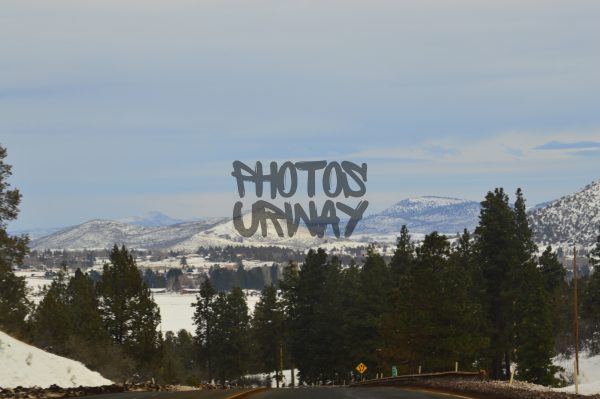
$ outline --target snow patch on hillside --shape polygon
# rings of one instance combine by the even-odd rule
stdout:
[[[22,342],[0,331],[0,388],[14,388],[18,386],[27,387],[36,387],[46,388],[54,384],[63,388],[83,386],[89,387],[94,386],[110,385],[114,383],[99,374],[88,369],[81,363],[46,352],[40,349]]]

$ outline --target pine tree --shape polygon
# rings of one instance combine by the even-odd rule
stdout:
[[[257,355],[262,371],[269,372],[276,370],[276,375],[277,387],[279,387],[281,376],[279,373],[280,365],[283,361],[281,357],[285,341],[284,330],[284,316],[282,304],[277,297],[277,291],[273,285],[268,285],[263,288],[259,302],[256,304],[252,320],[252,333],[257,351]]]
[[[295,369],[295,360],[293,357],[294,353],[292,349],[292,342],[295,337],[291,333],[291,325],[297,300],[299,277],[299,269],[298,265],[290,260],[284,269],[282,274],[282,278],[279,282],[279,288],[281,291],[281,305],[284,317],[283,322],[283,328],[285,332],[284,337],[284,345],[287,350],[287,356],[286,363],[290,365],[292,369]],[[295,377],[295,373],[293,373],[293,378]]]
[[[600,235],[598,235],[596,241],[594,248],[591,250],[588,256],[588,260],[590,265],[594,267],[600,264]]]
[[[160,323],[160,315],[159,310],[152,298],[150,291],[143,281],[139,270],[132,255],[124,246],[120,249],[115,245],[109,256],[110,263],[104,265],[102,277],[98,285],[98,290],[100,297],[100,307],[105,327],[116,344],[125,348],[141,365],[152,366],[155,359],[155,352],[159,345],[160,333],[157,328]]]
[[[90,277],[78,268],[74,274],[70,279],[66,288],[68,311],[71,316],[72,322],[75,327],[71,333],[86,342],[103,345],[106,344],[109,338],[107,332],[102,323],[102,317],[99,308],[99,302],[94,284]]]
[[[398,280],[399,276],[406,273],[409,270],[414,259],[414,245],[411,241],[411,237],[409,233],[406,225],[402,225],[399,238],[398,236],[396,249],[390,263],[391,273],[395,280]]]
[[[321,249],[315,251],[311,249],[307,254],[305,259],[298,272],[298,276],[293,287],[285,293],[290,300],[289,307],[290,339],[290,347],[294,361],[299,368],[301,381],[312,383],[319,381],[320,369],[316,357],[318,350],[317,346],[321,336],[319,329],[318,308],[322,303],[321,298],[325,285],[325,266],[327,259],[326,253]]]
[[[199,356],[199,360],[205,364],[209,381],[213,380],[213,366],[212,361],[214,349],[213,346],[215,318],[215,303],[217,294],[209,279],[206,279],[201,285],[199,294],[195,303],[191,304],[195,308],[194,315],[194,322],[196,330],[196,337],[200,351]]]
[[[341,277],[341,266],[338,259],[334,257],[328,262],[326,253],[322,248],[316,251],[309,250],[291,291],[286,292],[286,297],[291,299],[289,310],[289,322],[290,348],[294,362],[298,366],[301,381],[308,383],[315,383],[330,380],[335,380],[336,376],[343,375],[348,370],[346,360],[348,352],[344,345],[344,314],[340,310],[342,306],[344,294],[351,295],[355,293],[343,293]]]
[[[64,353],[67,339],[71,334],[75,327],[68,303],[66,275],[64,270],[60,270],[56,277],[45,291],[43,299],[36,308],[32,320],[34,338],[37,345],[51,349],[56,353]]]
[[[552,251],[552,247],[548,245],[538,260],[540,267],[540,271],[542,275],[545,287],[548,293],[552,293],[559,287],[564,284],[566,276],[566,270],[559,260],[556,253]]]
[[[0,145],[0,329],[12,332],[24,332],[26,327],[26,318],[32,305],[27,299],[27,290],[24,278],[18,277],[13,273],[13,267],[22,263],[24,257],[28,250],[28,238],[24,236],[10,236],[7,232],[7,223],[16,219],[19,212],[19,205],[21,198],[19,190],[13,189],[7,180],[12,174],[12,166],[5,163],[7,152],[5,148]]]
[[[516,225],[514,215],[508,203],[508,198],[502,188],[497,188],[492,192],[488,192],[485,199],[481,204],[480,221],[475,231],[477,250],[484,280],[485,294],[485,300],[483,304],[489,329],[489,345],[487,357],[489,361],[489,372],[491,377],[495,379],[509,378],[511,358],[514,348],[514,328],[513,305],[515,299],[514,284],[514,269],[520,260],[516,243]]]
[[[382,319],[390,307],[390,298],[392,285],[390,283],[390,271],[382,256],[376,250],[372,244],[367,250],[367,255],[358,276],[359,285],[357,290],[347,294],[354,296],[356,301],[353,310],[353,317],[357,319],[352,335],[355,339],[354,346],[359,349],[357,359],[371,365],[365,377],[373,376],[384,371],[382,359],[380,357],[383,346],[383,340],[380,334]]]
[[[527,269],[523,275],[523,282],[521,294],[516,306],[516,311],[519,317],[516,327],[515,350],[515,356],[517,364],[517,377],[528,382],[544,385],[553,385],[556,381],[555,374],[559,369],[551,363],[554,355],[554,338],[552,328],[550,302],[540,273],[532,263],[527,263]]]
[[[249,360],[249,341],[248,337],[249,323],[248,309],[244,293],[239,287],[235,287],[227,294],[223,293],[219,293],[216,298],[214,306],[215,310],[215,314],[214,335],[212,343],[215,355],[213,360],[215,367],[215,374],[222,383],[241,377],[248,372],[247,368]]]
[[[478,262],[475,244],[469,232],[465,228],[451,253],[446,272],[446,296],[445,303],[452,310],[443,310],[447,314],[452,314],[451,319],[455,320],[454,337],[455,343],[451,343],[452,356],[457,358],[462,368],[482,365],[483,351],[488,346],[488,338],[485,334],[486,321],[482,303],[485,292],[482,271]]]
[[[554,375],[557,370],[552,364],[552,358],[554,354],[554,338],[552,328],[552,319],[550,311],[550,301],[544,283],[540,269],[538,269],[535,255],[537,248],[533,240],[533,234],[528,224],[525,202],[521,189],[517,189],[514,211],[517,261],[512,270],[514,291],[514,307],[515,329],[514,350],[517,363],[517,375],[522,379],[539,384],[550,385],[554,380]]]
[[[600,264],[600,234],[594,247],[590,252],[588,259],[590,264],[593,268],[593,272],[590,276],[584,290],[582,309],[582,317],[593,333],[590,341],[590,348],[593,353],[600,353],[600,329],[600,271],[597,266]]]
[[[555,338],[555,352],[560,353],[564,353],[569,350],[574,340],[573,333],[573,301],[572,292],[566,280],[566,270],[558,259],[558,255],[549,245],[538,259],[539,269],[545,290],[550,304],[553,335]]]

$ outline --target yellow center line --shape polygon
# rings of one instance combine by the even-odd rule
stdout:
[[[263,387],[264,388],[259,388],[248,390],[229,396],[224,399],[239,399],[244,398],[253,394],[268,390],[271,388],[267,388]]]

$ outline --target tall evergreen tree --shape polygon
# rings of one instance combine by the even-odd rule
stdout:
[[[210,280],[206,279],[201,285],[199,294],[196,301],[192,306],[195,307],[194,316],[194,321],[196,332],[196,337],[200,351],[199,355],[199,360],[205,365],[209,381],[213,380],[213,364],[212,362],[214,349],[213,346],[215,318],[215,304],[217,292],[213,287]]]
[[[559,369],[551,363],[554,353],[554,339],[552,329],[550,303],[543,283],[542,276],[533,263],[527,262],[525,267],[519,300],[517,301],[515,311],[519,317],[515,329],[515,359],[517,363],[517,377],[528,382],[544,385],[552,385],[555,381],[554,375]]]
[[[482,204],[479,224],[475,231],[477,250],[484,280],[485,296],[484,308],[489,328],[489,345],[487,357],[489,361],[488,369],[492,378],[497,379],[508,378],[510,371],[511,358],[514,348],[514,329],[513,304],[515,299],[514,284],[514,269],[520,260],[516,242],[516,227],[515,218],[508,202],[508,197],[501,188],[497,188],[492,192],[488,192]]]
[[[414,252],[415,250],[414,245],[411,241],[411,237],[406,225],[402,225],[400,235],[397,240],[397,245],[390,263],[390,268],[392,276],[396,282],[400,276],[408,271],[414,258]]]
[[[355,298],[355,303],[351,317],[356,317],[355,330],[351,332],[355,340],[354,345],[358,350],[356,362],[360,360],[372,366],[367,371],[367,377],[384,371],[384,363],[380,356],[383,348],[383,340],[380,334],[382,319],[390,307],[391,284],[390,271],[382,256],[376,250],[372,244],[367,250],[367,254],[358,276],[358,287],[356,291],[347,293]]]
[[[589,344],[592,353],[600,353],[600,328],[600,271],[598,267],[600,264],[600,234],[594,247],[590,252],[588,259],[590,264],[593,268],[593,272],[589,277],[584,289],[582,309],[582,317],[592,332]]]
[[[7,223],[16,219],[18,215],[21,195],[18,189],[12,189],[8,179],[12,174],[12,166],[4,162],[8,152],[0,144],[0,329],[12,332],[24,332],[26,325],[25,320],[31,308],[31,304],[27,299],[27,290],[24,278],[17,277],[12,270],[14,266],[21,264],[28,250],[28,238],[24,236],[12,236],[7,233]]]
[[[515,329],[514,353],[517,363],[517,373],[520,378],[528,381],[547,385],[553,383],[556,369],[552,364],[552,358],[554,354],[554,339],[552,327],[552,318],[549,306],[550,302],[541,271],[537,266],[535,255],[537,247],[533,239],[533,233],[529,226],[527,218],[525,201],[521,188],[516,191],[516,199],[514,208],[515,228],[515,242],[517,257],[517,262],[514,266],[512,272],[514,281],[513,285],[515,290],[514,301]]]
[[[244,293],[239,287],[234,287],[228,294],[222,293],[218,294],[214,304],[215,312],[214,336],[212,343],[215,355],[213,360],[215,367],[215,374],[221,382],[230,381],[233,379],[241,377],[248,373],[249,351],[249,339],[248,335],[249,325],[249,320],[248,309]]]
[[[141,274],[131,253],[123,245],[120,249],[115,245],[109,256],[110,263],[104,265],[102,277],[97,287],[100,297],[100,308],[104,324],[112,339],[116,344],[125,348],[140,364],[151,365],[156,355],[156,351],[159,345],[160,333],[157,328],[160,323],[160,315],[158,307],[153,300],[150,291],[143,281]]]
[[[550,293],[555,291],[559,287],[564,284],[566,276],[566,270],[559,260],[556,253],[552,251],[552,246],[547,246],[547,247],[539,258],[540,270],[546,290]]]
[[[264,372],[270,372],[276,369],[276,380],[278,388],[282,377],[279,373],[281,363],[283,362],[282,355],[285,342],[284,329],[284,312],[282,304],[277,295],[277,291],[273,285],[268,285],[263,288],[259,302],[256,304],[252,320],[252,335],[254,339],[260,366]]]
[[[36,344],[40,346],[50,348],[57,353],[64,353],[67,339],[74,330],[74,325],[72,315],[69,309],[66,278],[65,271],[61,270],[44,293],[44,297],[36,308],[33,317],[33,331]]]
[[[344,361],[347,356],[347,351],[344,346],[343,325],[344,325],[343,314],[340,310],[343,302],[343,295],[354,295],[354,293],[342,293],[341,268],[339,260],[335,257],[328,261],[326,252],[321,248],[316,251],[309,250],[291,292],[286,293],[287,297],[293,300],[289,309],[289,319],[290,349],[295,363],[298,367],[301,380],[308,383],[314,383],[328,380],[335,380],[336,376],[344,375],[347,366]]]
[[[458,360],[465,368],[477,362],[480,351],[485,342],[480,331],[480,324],[481,313],[477,298],[473,296],[473,277],[469,265],[461,263],[468,255],[464,253],[454,254],[446,237],[434,232],[426,236],[421,246],[417,250],[412,269],[403,276],[395,305],[384,321],[382,333],[386,339],[385,355],[391,365],[400,366],[403,372],[414,372],[419,365],[430,371],[447,370]],[[461,248],[467,252],[469,244],[463,241]]]
[[[93,343],[102,345],[106,343],[109,338],[107,332],[102,323],[102,316],[99,309],[99,302],[94,284],[90,277],[78,268],[70,279],[66,288],[67,296],[67,303],[68,311],[71,316],[72,324],[77,327],[73,329],[72,334],[77,336],[85,342]]]
[[[297,264],[290,260],[284,269],[282,274],[282,278],[279,282],[279,288],[281,291],[281,305],[283,312],[283,327],[285,332],[284,339],[285,339],[284,344],[287,350],[287,364],[289,364],[292,369],[295,369],[295,361],[293,357],[294,353],[292,349],[292,342],[295,337],[291,333],[292,315],[295,315],[294,311],[297,300],[299,277],[299,268]],[[292,374],[292,378],[295,378],[295,372]]]

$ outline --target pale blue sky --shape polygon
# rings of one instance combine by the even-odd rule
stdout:
[[[369,163],[369,213],[411,195],[443,195],[479,200],[492,188],[503,185],[510,193],[521,185],[530,204],[550,200],[578,189],[600,177],[600,58],[597,39],[600,35],[600,1],[559,1],[377,1],[328,0],[310,1],[150,0],[54,1],[4,0],[0,6],[0,143],[9,149],[8,162],[14,165],[13,183],[24,195],[21,215],[11,229],[72,225],[93,218],[116,218],[156,209],[178,218],[229,215],[236,199],[235,180],[230,176],[232,160],[252,161],[327,159]]]

